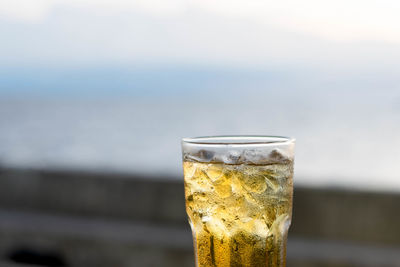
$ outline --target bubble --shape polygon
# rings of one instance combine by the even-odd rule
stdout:
[[[201,217],[202,222],[207,222],[211,221],[211,216],[205,215]]]
[[[253,220],[253,218],[251,217],[244,217],[240,219],[242,221],[240,222],[247,223]]]

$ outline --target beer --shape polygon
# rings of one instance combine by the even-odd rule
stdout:
[[[275,157],[278,150],[274,150],[269,160],[259,161],[263,164],[246,160],[225,161],[214,158],[207,162],[202,162],[201,158],[185,157],[183,162],[185,189],[186,209],[192,230],[196,259],[196,267],[224,267],[243,266],[266,267],[285,266],[287,233],[291,220],[293,188],[293,160],[282,157]]]

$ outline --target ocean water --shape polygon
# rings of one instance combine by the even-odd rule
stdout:
[[[295,181],[297,185],[305,184],[309,186],[334,186],[351,188],[400,191],[400,92],[396,77],[361,75],[339,73],[248,71],[230,70],[180,69],[164,70],[123,70],[35,71],[2,71],[0,78],[0,165],[27,168],[60,168],[156,174],[165,174],[182,179],[180,141],[181,137],[230,134],[281,135],[296,137]]]

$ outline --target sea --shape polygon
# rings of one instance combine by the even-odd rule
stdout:
[[[17,168],[58,169],[148,174],[182,180],[180,139],[184,137],[245,134],[290,136],[296,138],[295,185],[350,188],[364,190],[400,191],[400,78],[395,74],[366,71],[355,72],[300,69],[251,69],[187,66],[138,67],[133,66],[113,67],[91,67],[81,68],[28,68],[0,69],[0,166]]]

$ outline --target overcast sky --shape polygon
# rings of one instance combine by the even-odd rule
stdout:
[[[0,0],[0,66],[92,64],[106,63],[153,64],[213,64],[235,66],[277,66],[357,68],[391,68],[400,66],[400,2],[392,0],[348,0],[328,1],[308,0],[298,1],[196,0],[128,0]]]
[[[328,178],[343,176],[341,183],[365,185],[365,179],[372,186],[400,187],[398,162],[400,141],[400,0],[341,0],[331,1],[309,0],[11,0],[0,0],[0,146],[0,162],[22,166],[84,166],[152,169],[156,161],[159,169],[180,170],[178,139],[182,136],[233,133],[271,133],[292,135],[298,138],[297,169],[301,177],[315,177],[313,184],[322,182],[338,184],[338,180]],[[29,98],[37,91],[59,98],[56,102],[53,98]],[[98,102],[84,99],[104,94],[104,98]],[[82,96],[83,101],[77,101],[73,96]],[[1,98],[9,94],[18,98]],[[121,95],[112,101],[109,96]]]

